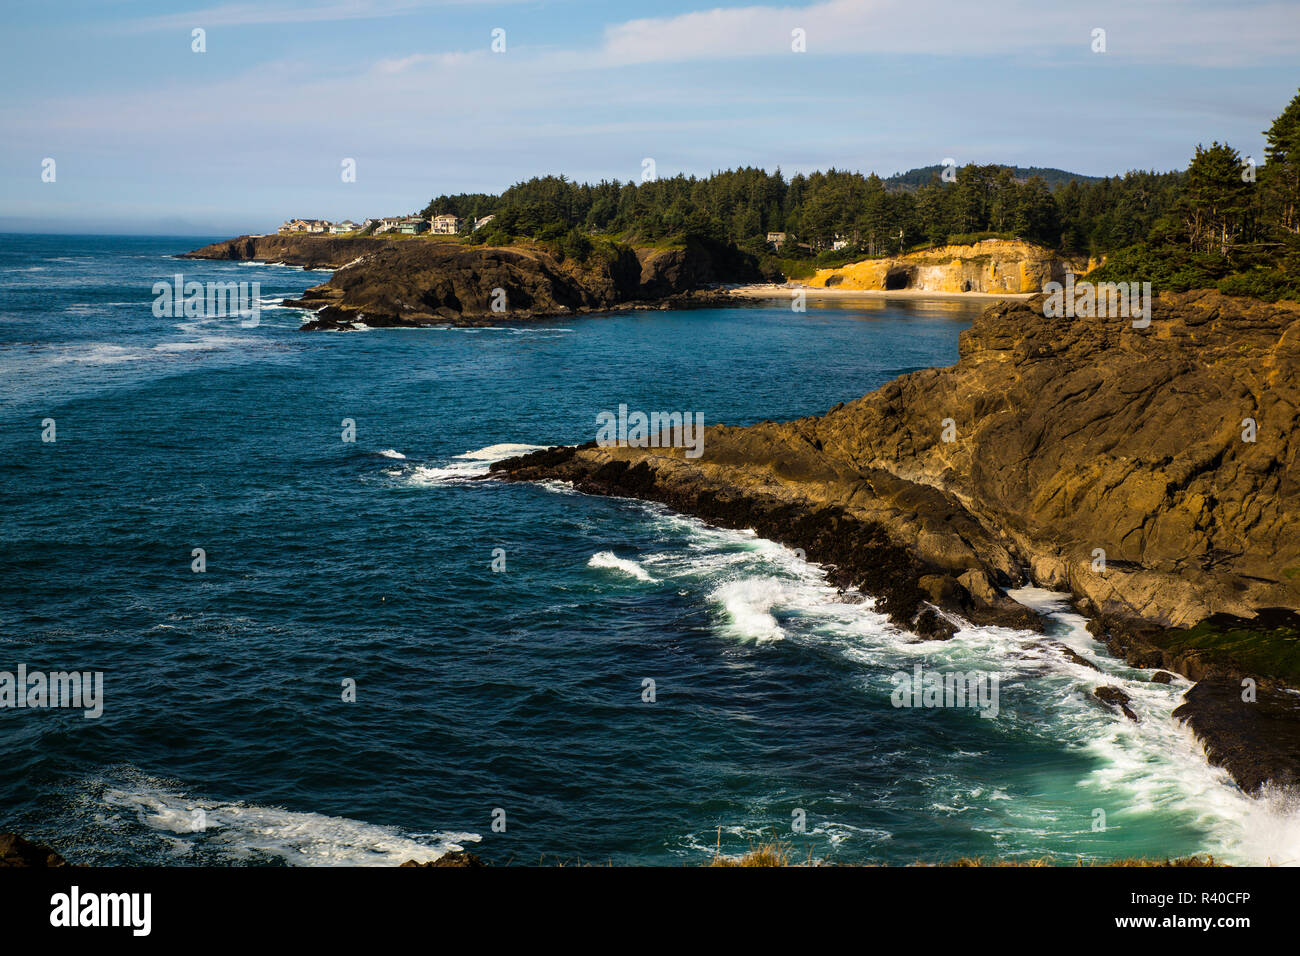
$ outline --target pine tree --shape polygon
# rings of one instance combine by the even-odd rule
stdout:
[[[1266,163],[1260,176],[1265,196],[1266,214],[1279,232],[1293,235],[1300,232],[1300,91],[1265,133],[1267,140],[1265,152]]]

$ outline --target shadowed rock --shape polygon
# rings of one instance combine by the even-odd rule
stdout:
[[[0,867],[34,867],[41,868],[64,867],[68,865],[62,856],[48,847],[33,843],[13,833],[0,833]]]
[[[488,864],[475,855],[466,851],[449,852],[435,860],[420,862],[409,860],[399,865],[403,867],[426,868],[485,868]]]
[[[1093,693],[1096,698],[1108,704],[1116,707],[1129,719],[1137,722],[1138,718],[1129,706],[1130,698],[1124,691],[1117,687],[1108,685],[1095,688]]]

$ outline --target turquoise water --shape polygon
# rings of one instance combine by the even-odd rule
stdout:
[[[1236,861],[1300,858],[1297,819],[1280,802],[1245,799],[1168,717],[1186,684],[1163,688],[1109,659],[1051,594],[1021,595],[1053,614],[1052,630],[1130,692],[1143,723],[1136,727],[1089,696],[1098,678],[1022,632],[967,628],[949,643],[918,643],[858,601],[842,599],[789,549],[633,502],[580,496],[569,489],[473,481],[491,461],[521,447],[591,440],[602,409],[682,410],[736,425],[820,413],[914,368],[951,363],[973,307],[934,302],[874,302],[795,313],[780,305],[577,319],[518,328],[299,334],[300,311],[267,308],[254,329],[232,318],[155,318],[152,285],[181,271],[187,279],[257,281],[268,304],[324,280],[326,274],[268,265],[170,260],[207,239],[0,236],[0,669],[103,671],[104,715],[96,720],[68,710],[0,710],[0,827],[49,841],[78,862],[139,864],[395,862],[464,845],[497,862],[697,863],[777,834],[799,855],[847,861],[943,860],[962,855],[1109,857],[1213,852]],[[999,713],[892,707],[893,673],[923,667],[999,675]],[[55,419],[57,441],[42,442],[43,420]],[[191,570],[193,549],[206,551],[206,572]],[[343,419],[356,421],[356,441],[342,441]],[[356,702],[341,700],[344,680],[356,681]]]

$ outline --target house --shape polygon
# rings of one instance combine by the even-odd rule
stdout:
[[[386,217],[374,220],[369,220],[375,224],[374,234],[379,234],[394,231],[399,227],[406,217]]]
[[[442,235],[454,235],[459,233],[463,221],[460,217],[450,214],[443,214],[432,217],[428,222],[432,233]]]
[[[837,251],[846,248],[850,245],[850,240],[836,236],[832,243],[832,251]]]
[[[332,234],[341,234],[355,231],[360,227],[354,222],[350,220],[345,220],[339,223],[332,224],[327,231]]]
[[[774,246],[779,246],[785,243],[786,239],[786,232],[768,232],[766,239],[767,243]]]
[[[279,232],[296,233],[315,233],[324,232],[329,225],[328,221],[311,219],[292,219],[284,223],[280,228]]]
[[[484,217],[475,220],[472,229],[476,231],[489,223],[496,217],[493,213]]]
[[[407,234],[412,235],[421,233],[425,231],[429,228],[428,224],[423,218],[415,216],[404,217],[398,221],[396,229],[399,234]]]

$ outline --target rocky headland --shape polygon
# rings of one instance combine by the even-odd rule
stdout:
[[[1300,487],[1295,430],[1300,409],[1300,307],[1193,292],[1159,297],[1149,327],[1139,330],[1126,318],[1053,319],[1043,315],[1042,298],[993,304],[962,334],[958,364],[904,375],[863,398],[795,422],[707,428],[703,456],[692,460],[674,448],[560,447],[495,464],[490,476],[508,480],[561,479],[585,492],[653,500],[723,526],[745,528],[803,550],[838,584],[866,591],[895,622],[929,639],[951,636],[958,616],[973,622],[1036,628],[1039,617],[1006,596],[1005,589],[1030,583],[1071,593],[1099,639],[1134,666],[1178,671],[1197,681],[1177,713],[1203,740],[1210,760],[1227,768],[1243,789],[1300,783],[1300,594]]]
[[[753,281],[760,277],[753,259],[727,246],[695,241],[668,247],[609,244],[578,260],[540,243],[523,243],[506,247],[484,246],[424,237],[395,238],[276,235],[238,237],[183,254],[181,258],[264,261],[336,271],[327,281],[284,303],[316,312],[304,330],[345,330],[358,327],[474,326],[638,308],[680,308],[723,301],[707,289],[723,282]]]

